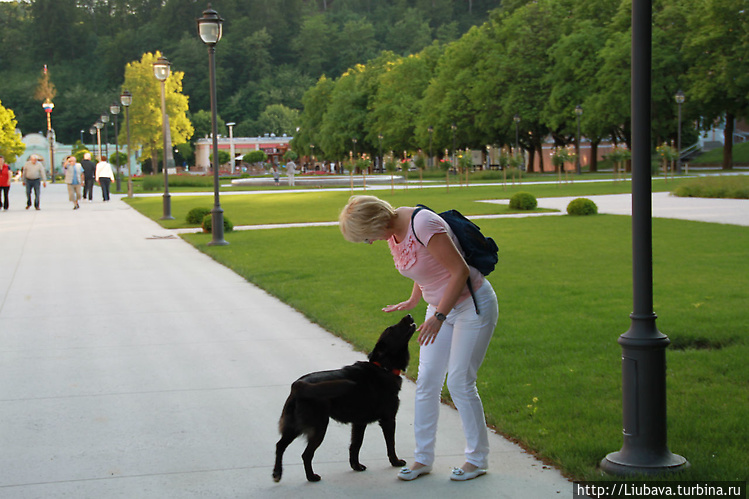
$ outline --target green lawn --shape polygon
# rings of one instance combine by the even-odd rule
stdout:
[[[424,204],[438,211],[454,207],[467,215],[512,213],[507,206],[474,202],[483,199],[509,199],[515,192],[526,191],[537,197],[574,196],[626,193],[632,191],[628,181],[587,183],[555,183],[556,176],[547,176],[543,178],[553,183],[526,182],[512,186],[474,184],[467,188],[458,186],[431,188],[410,187],[406,190],[370,190],[366,192],[388,200],[393,206]],[[321,189],[317,192],[267,192],[225,195],[221,196],[220,202],[225,215],[235,226],[280,223],[320,222],[337,220],[339,212],[351,195],[350,190],[333,191]],[[163,208],[162,197],[136,197],[126,201],[146,216],[155,220],[166,228],[191,227],[184,219],[190,209],[200,206],[208,208],[213,207],[213,196],[172,196],[171,201],[171,210],[175,220],[169,221],[157,220],[162,216]],[[669,190],[685,180],[679,179],[666,182],[657,178],[653,183],[653,191]],[[355,194],[365,193],[360,189],[356,189]]]
[[[710,164],[721,165],[723,160],[723,148],[721,147],[700,155],[689,162],[691,167],[692,164],[697,165]],[[733,147],[733,160],[735,164],[745,164],[749,163],[749,142],[734,144]]]
[[[490,278],[500,298],[500,320],[478,380],[489,422],[505,435],[511,436],[576,479],[600,478],[595,466],[606,454],[622,448],[621,349],[615,340],[630,327],[631,297],[631,221],[629,217],[602,215],[587,217],[554,217],[480,220],[481,229],[499,242],[501,263]],[[667,352],[669,448],[689,459],[693,467],[674,478],[694,480],[747,480],[748,465],[749,377],[747,331],[749,320],[747,305],[749,228],[655,218],[653,224],[654,301],[658,328],[674,342]],[[370,348],[383,328],[401,317],[381,313],[382,306],[404,300],[412,285],[395,271],[386,244],[358,245],[345,242],[336,226],[234,232],[225,234],[230,246],[209,248],[210,235],[194,234],[183,236],[200,249],[364,351]],[[350,193],[322,193],[227,196],[221,201],[230,217],[256,223],[334,219]],[[421,201],[438,209],[456,207],[469,214],[498,209],[472,200],[511,195],[500,187],[472,187],[468,189],[428,189],[377,193],[399,206]],[[589,195],[613,188],[613,184],[577,184],[521,187],[537,195]],[[414,342],[410,376],[415,376],[419,350]],[[412,313],[418,318],[424,315],[423,304]],[[143,200],[136,200],[135,206],[143,209]]]

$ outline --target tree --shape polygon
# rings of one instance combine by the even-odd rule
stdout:
[[[309,155],[313,154],[311,145],[317,147],[315,154],[319,157],[324,157],[326,152],[321,146],[323,118],[331,102],[331,95],[335,85],[335,81],[322,76],[315,85],[307,90],[302,98],[303,110],[299,117],[299,129],[294,135],[292,146],[296,151]]]
[[[17,133],[17,123],[13,111],[4,107],[0,100],[0,153],[8,163],[14,163],[19,156],[25,151],[25,146],[22,141],[19,133]]]
[[[334,31],[333,27],[329,25],[326,15],[318,14],[305,19],[297,35],[292,41],[291,46],[298,58],[300,67],[308,74],[313,75],[317,75],[323,73],[328,67],[328,48],[332,43],[332,34]]]
[[[134,149],[143,148],[146,154],[150,156],[155,172],[158,155],[162,148],[163,140],[161,108],[161,83],[153,76],[153,63],[162,55],[158,51],[156,54],[148,53],[144,54],[140,61],[134,61],[126,65],[124,87],[133,94],[133,102],[129,109],[131,128],[131,144]],[[181,93],[184,73],[172,70],[165,83],[165,91],[166,109],[169,121],[172,146],[184,143],[193,135],[194,129],[187,116],[189,98]],[[119,140],[125,139],[121,130]]]
[[[260,116],[257,121],[258,127],[266,133],[271,133],[278,136],[285,135],[293,136],[298,118],[299,114],[298,110],[289,108],[281,104],[275,104],[267,107]]]
[[[190,120],[194,128],[194,133],[192,137],[195,140],[202,138],[208,138],[212,133],[212,116],[210,111],[201,110],[195,113],[190,114]],[[226,128],[224,120],[219,116],[217,116],[217,128],[220,132]]]
[[[371,111],[368,118],[368,140],[373,143],[378,143],[379,134],[383,134],[383,147],[387,150],[401,151],[406,150],[412,151],[418,148],[415,130],[417,117],[419,113],[424,93],[429,83],[432,73],[427,57],[423,55],[414,55],[403,57],[386,67],[385,71],[380,77],[379,85],[371,107]]]
[[[723,158],[723,169],[731,169],[733,165],[732,153],[734,120],[749,117],[749,59],[746,55],[749,51],[749,14],[745,0],[708,0],[694,4],[688,17],[689,37],[685,38],[684,46],[690,65],[686,78],[690,85],[686,92],[686,103],[699,102],[702,117],[711,124],[724,117],[725,123]]]
[[[550,98],[544,111],[545,119],[551,129],[558,130],[569,137],[575,137],[577,132],[575,109],[578,104],[584,111],[581,117],[581,133],[591,141],[590,171],[597,172],[597,147],[604,135],[608,135],[608,130],[596,125],[597,113],[585,113],[586,108],[584,104],[592,89],[598,90],[596,75],[601,62],[599,54],[606,39],[606,30],[593,21],[585,19],[578,22],[575,30],[559,39],[549,51],[552,64],[546,77],[551,88]],[[577,155],[581,154],[578,148]]]

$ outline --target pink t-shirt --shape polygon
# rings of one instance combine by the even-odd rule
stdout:
[[[416,282],[421,289],[424,300],[431,305],[437,306],[441,299],[449,282],[450,275],[447,269],[443,266],[431,255],[426,247],[434,234],[443,233],[449,234],[462,256],[463,252],[455,236],[446,221],[437,214],[425,209],[417,213],[405,239],[397,244],[394,237],[389,238],[388,243],[396,268],[400,273]],[[469,266],[473,289],[478,290],[483,283],[484,276],[476,269]],[[459,303],[471,296],[466,285],[457,302]],[[414,229],[423,246],[414,236]]]

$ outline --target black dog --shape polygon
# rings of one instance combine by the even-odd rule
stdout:
[[[291,393],[285,403],[279,424],[281,438],[276,445],[276,458],[273,477],[276,482],[281,480],[283,468],[282,461],[284,452],[290,443],[303,433],[307,436],[308,444],[302,455],[306,476],[309,481],[316,482],[321,477],[313,472],[312,462],[315,451],[323,441],[330,418],[342,423],[352,423],[352,429],[349,459],[352,470],[363,471],[367,468],[359,462],[359,454],[366,427],[370,423],[377,421],[381,426],[386,444],[389,461],[394,466],[404,466],[405,462],[397,457],[395,449],[395,420],[399,405],[398,395],[402,384],[400,372],[406,369],[409,359],[408,343],[416,328],[412,317],[408,314],[398,324],[388,327],[379,338],[367,362],[361,361],[337,370],[316,372],[305,375],[292,384]]]

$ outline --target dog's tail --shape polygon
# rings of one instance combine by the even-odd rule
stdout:
[[[341,379],[339,380],[324,381],[313,383],[301,380],[296,381],[292,385],[292,393],[303,398],[309,398],[325,400],[335,398],[344,395],[353,389],[357,384],[353,381]]]

